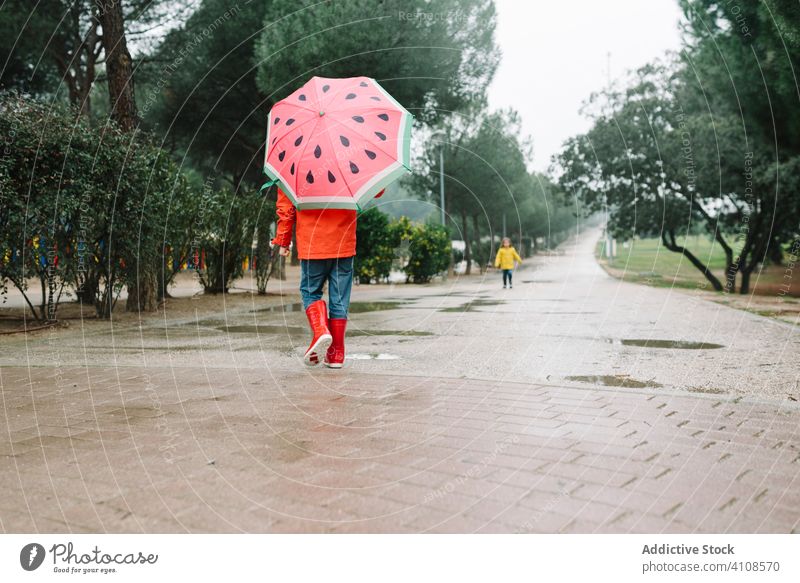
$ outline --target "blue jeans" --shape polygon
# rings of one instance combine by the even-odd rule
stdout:
[[[328,281],[329,301],[329,317],[333,319],[346,319],[348,315],[353,278],[353,257],[346,258],[317,259],[301,260],[301,271],[300,290],[303,303],[305,309],[314,302],[322,299],[324,282]]]
[[[512,278],[513,270],[511,269],[504,269],[502,270],[503,274],[503,285],[505,286],[507,281],[509,286],[512,284]]]

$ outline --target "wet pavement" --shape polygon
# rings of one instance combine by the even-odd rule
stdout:
[[[356,286],[345,369],[304,368],[298,360],[307,343],[306,324],[293,279],[269,284],[285,296],[219,298],[217,309],[170,310],[145,320],[72,321],[68,327],[0,338],[0,379],[4,415],[0,420],[0,531],[11,532],[788,532],[800,531],[800,396],[799,381],[800,328],[711,302],[691,292],[638,286],[610,278],[596,264],[591,253],[598,234],[590,231],[563,246],[559,254],[533,259],[515,277],[515,288],[502,290],[499,274],[456,278],[433,285]]]

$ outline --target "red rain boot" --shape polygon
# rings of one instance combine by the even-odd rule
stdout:
[[[330,319],[328,322],[329,328],[333,338],[332,342],[326,353],[324,361],[329,368],[342,368],[345,358],[345,345],[344,343],[347,319]]]
[[[317,300],[307,307],[306,313],[312,332],[313,338],[311,343],[303,358],[303,362],[308,366],[313,366],[319,364],[319,358],[318,354],[326,350],[333,340],[327,325],[327,307],[324,300]]]

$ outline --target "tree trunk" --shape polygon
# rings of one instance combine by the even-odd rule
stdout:
[[[768,256],[770,263],[774,265],[779,266],[783,265],[783,251],[780,240],[776,236],[772,241],[770,245],[769,244]]]
[[[96,301],[99,287],[99,275],[94,267],[88,267],[85,272],[79,272],[75,279],[76,293],[76,299],[81,303],[87,305],[94,305]]]
[[[742,270],[740,290],[739,291],[740,294],[745,295],[749,294],[750,280],[751,273],[752,269],[748,269],[746,270]]]
[[[95,0],[99,12],[98,17],[102,27],[102,42],[105,53],[106,74],[107,74],[111,116],[125,132],[135,130],[138,122],[133,83],[133,75],[132,60],[127,47],[124,25],[124,21],[121,0]]]
[[[734,263],[732,257],[726,257],[725,282],[725,286],[724,291],[727,293],[732,293],[735,291],[736,279],[736,275],[738,270],[738,266]]]
[[[488,259],[484,256],[479,227],[479,219],[478,215],[472,215],[473,229],[473,234],[475,241],[476,248],[475,251],[476,259],[478,262],[480,275],[484,273]]]
[[[674,231],[669,231],[669,241],[667,238],[667,233],[662,233],[662,241],[667,249],[673,252],[680,252],[699,270],[703,273],[706,278],[711,284],[715,291],[723,291],[723,287],[717,277],[693,254],[687,248],[677,245],[675,238]]]
[[[111,116],[124,131],[129,132],[136,130],[138,123],[137,109],[135,101],[132,59],[127,47],[121,0],[94,0],[98,11],[97,17],[102,28],[102,43],[105,54],[105,63],[109,95]],[[158,284],[155,266],[139,264],[134,281],[129,281],[127,286],[128,296],[125,308],[129,311],[156,311],[158,304]]]
[[[146,272],[138,274],[137,280],[132,281],[127,287],[128,293],[126,304],[126,311],[137,312],[141,311],[152,312],[157,311],[159,301],[158,292],[158,283],[156,275],[153,271],[148,269]]]
[[[463,237],[465,242],[465,246],[464,259],[466,262],[466,268],[465,275],[471,275],[471,267],[472,259],[471,246],[468,231],[467,216],[466,211],[462,210],[461,212],[462,224]]]
[[[692,204],[695,209],[705,218],[708,230],[713,234],[714,238],[720,245],[723,249],[726,257],[725,281],[726,280],[724,291],[729,294],[735,290],[736,273],[738,270],[738,265],[734,265],[733,253],[732,249],[723,236],[718,220],[710,215],[708,213],[698,201],[693,199]]]

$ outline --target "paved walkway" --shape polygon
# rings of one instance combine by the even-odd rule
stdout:
[[[341,371],[300,368],[296,354],[304,342],[303,315],[290,304],[275,308],[275,300],[228,300],[217,314],[175,318],[169,312],[137,326],[84,321],[63,329],[4,339],[0,363],[0,531],[17,532],[800,532],[800,409],[793,400],[797,384],[798,339],[793,328],[675,292],[620,283],[607,277],[591,260],[592,232],[565,247],[565,255],[537,262],[517,274],[517,286],[500,297],[496,278],[465,278],[434,286],[363,286],[355,291],[349,366]],[[706,343],[696,350],[624,342],[644,339]]]

